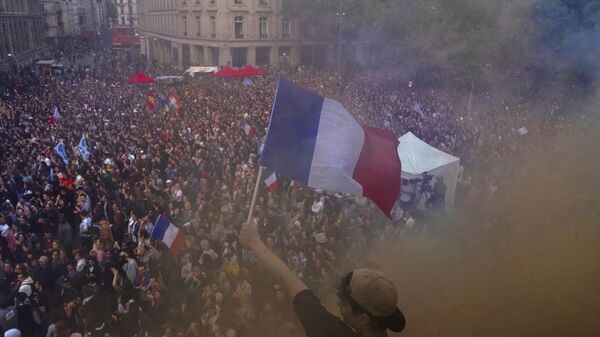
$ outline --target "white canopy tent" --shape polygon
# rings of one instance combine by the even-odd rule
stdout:
[[[398,152],[402,166],[402,179],[409,179],[419,178],[425,172],[436,177],[440,175],[444,177],[444,181],[447,187],[445,201],[445,207],[446,211],[453,211],[455,198],[456,188],[460,164],[460,159],[433,147],[423,141],[410,132],[409,132],[399,138]],[[425,198],[422,198],[416,207],[424,209]],[[434,177],[432,184],[436,181]]]

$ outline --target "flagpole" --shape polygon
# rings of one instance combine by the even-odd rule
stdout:
[[[247,220],[248,223],[252,220],[253,212],[255,205],[257,197],[261,179],[262,177],[263,167],[259,165],[259,169],[254,191],[251,203]]]

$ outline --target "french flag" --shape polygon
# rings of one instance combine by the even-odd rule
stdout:
[[[276,175],[275,171],[273,171],[267,168],[265,168],[265,173],[266,179],[265,177],[264,182],[267,187],[269,191],[273,193],[277,191],[278,187],[277,175]]]
[[[254,129],[248,124],[244,121],[244,131],[247,136],[253,139],[254,139],[256,135]]]
[[[261,165],[272,169],[279,174],[286,176],[310,187],[368,197],[388,216],[400,192],[401,174],[401,165],[397,150],[397,140],[392,131],[361,126],[340,103],[324,97],[296,85],[284,78],[280,78],[278,84],[267,136],[261,159]]]
[[[153,230],[151,234],[151,239],[158,240],[162,241],[164,244],[170,248],[174,255],[177,255],[182,248],[184,247],[185,243],[185,236],[175,225],[171,223],[167,217],[160,215],[157,219]]]
[[[58,123],[62,117],[61,110],[59,106],[60,105],[55,105],[54,112],[51,116],[49,121],[48,124],[51,125],[55,123],[56,122]]]

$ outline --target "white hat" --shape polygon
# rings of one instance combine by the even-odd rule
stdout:
[[[21,336],[21,332],[17,329],[14,329],[14,328],[5,332],[4,335],[6,337],[19,337]]]

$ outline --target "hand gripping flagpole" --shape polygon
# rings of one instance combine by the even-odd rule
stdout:
[[[249,223],[252,219],[254,209],[257,197],[261,179],[262,177],[263,167],[259,165],[259,169],[256,182],[255,185],[254,193],[253,194],[251,203],[247,220]]]

